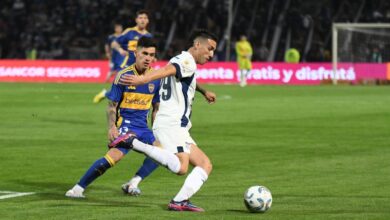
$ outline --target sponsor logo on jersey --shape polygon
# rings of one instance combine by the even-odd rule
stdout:
[[[155,86],[153,83],[149,83],[148,86],[150,94],[151,93],[153,93]]]
[[[123,96],[123,99],[120,105],[120,108],[136,109],[141,110],[146,110],[150,109],[151,105],[152,97],[153,99],[153,94],[146,94],[129,92],[125,92]]]

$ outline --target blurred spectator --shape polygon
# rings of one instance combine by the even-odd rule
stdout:
[[[186,39],[193,28],[206,28],[212,30],[219,38],[224,39],[225,32],[227,25],[227,9],[225,1],[195,0],[134,0],[130,1],[120,0],[107,0],[103,1],[89,0],[61,0],[55,1],[33,0],[2,0],[0,11],[0,58],[25,59],[31,50],[35,47],[37,59],[101,59],[105,58],[104,45],[106,36],[111,33],[112,21],[120,21],[124,23],[130,20],[134,20],[135,12],[140,9],[148,9],[151,13],[151,25],[148,29],[153,33],[158,46],[159,55],[169,57],[180,52],[185,46]],[[271,46],[276,28],[281,28],[282,32],[276,50],[275,61],[283,61],[286,48],[295,48],[302,53],[302,60],[311,61],[328,61],[329,57],[326,53],[331,52],[331,22],[390,22],[390,2],[383,0],[368,1],[336,0],[321,0],[317,1],[299,0],[290,0],[286,10],[286,1],[248,0],[233,1],[234,14],[231,39],[239,38],[239,33],[245,33],[251,40],[255,60],[265,61],[275,48]],[[384,62],[388,57],[384,49],[390,47],[386,43],[377,55],[362,55],[357,59],[364,61]],[[220,47],[216,54],[215,59],[224,60],[226,47]],[[277,27],[279,16],[286,12],[281,27]],[[168,46],[167,39],[172,34],[172,41]],[[308,34],[313,30],[311,41]],[[359,8],[363,9],[361,14],[357,13]],[[227,45],[222,40],[220,45]]]
[[[378,46],[374,46],[374,48],[373,48],[370,61],[373,62],[378,63],[382,63],[383,59],[382,58],[382,54]]]
[[[300,54],[298,50],[294,48],[292,48],[288,49],[285,53],[285,55],[284,59],[286,63],[299,63],[300,59]]]

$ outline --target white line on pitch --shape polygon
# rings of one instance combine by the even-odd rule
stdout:
[[[17,197],[31,195],[36,193],[34,192],[21,192],[5,191],[0,191],[0,194],[7,194],[5,195],[0,196],[0,200],[5,199]]]

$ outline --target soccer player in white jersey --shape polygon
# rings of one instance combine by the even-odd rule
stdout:
[[[189,200],[201,187],[208,177],[212,169],[211,161],[190,136],[189,131],[191,124],[189,117],[191,113],[191,108],[196,88],[196,83],[195,72],[197,68],[197,64],[204,64],[212,59],[215,50],[217,46],[217,40],[215,36],[206,30],[199,30],[194,32],[190,39],[191,45],[188,50],[172,58],[166,66],[143,76],[133,76],[127,75],[121,77],[120,83],[134,86],[141,85],[156,79],[163,79],[161,87],[159,92],[160,96],[160,107],[153,126],[153,132],[157,141],[161,143],[162,148],[157,147],[140,142],[132,132],[120,136],[109,145],[109,147],[128,147],[145,154],[175,173],[179,175],[183,175],[187,173],[190,162],[194,167],[186,179],[181,189],[168,205],[168,210],[179,211],[194,211],[199,212],[205,210],[192,204]]]

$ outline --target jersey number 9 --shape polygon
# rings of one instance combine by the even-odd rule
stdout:
[[[162,80],[162,88],[163,90],[161,96],[162,100],[166,101],[166,100],[170,99],[172,91],[171,90],[171,77],[167,77]]]

